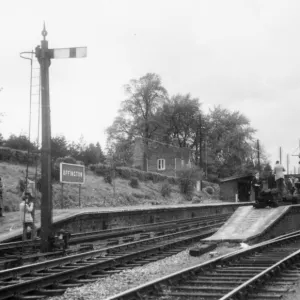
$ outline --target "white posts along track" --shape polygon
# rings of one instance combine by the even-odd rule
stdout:
[[[293,235],[287,235],[283,237],[264,242],[246,249],[222,256],[205,263],[184,270],[140,286],[106,299],[107,300],[125,300],[142,299],[153,300],[166,299],[170,300],[185,299],[195,299],[199,300],[214,299],[224,300],[247,299],[258,299],[262,300],[271,299],[280,299],[288,289],[274,286],[269,282],[283,282],[290,283],[296,280],[300,280],[300,235],[299,232]]]
[[[185,249],[189,245],[206,237],[213,233],[225,222],[226,218],[221,218],[216,216],[214,220],[212,219],[201,222],[194,223],[191,228],[168,234],[110,247],[46,261],[30,265],[0,271],[0,299],[8,299],[14,297],[25,299],[37,299],[64,293],[65,290],[69,287],[79,286],[85,283],[93,282],[99,278],[105,277],[123,270],[142,265],[177,253]],[[189,223],[185,225],[189,228]]]

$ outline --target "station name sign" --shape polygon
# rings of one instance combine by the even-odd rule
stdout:
[[[83,184],[85,181],[85,166],[81,165],[64,163],[60,163],[60,182],[63,183]]]

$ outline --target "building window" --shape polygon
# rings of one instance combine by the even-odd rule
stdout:
[[[165,159],[158,159],[157,162],[157,169],[160,170],[165,170]]]

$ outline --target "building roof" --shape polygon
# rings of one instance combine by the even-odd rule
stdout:
[[[220,179],[220,183],[222,183],[235,180],[243,179],[254,176],[251,174],[245,174],[243,175],[238,175],[224,178]]]

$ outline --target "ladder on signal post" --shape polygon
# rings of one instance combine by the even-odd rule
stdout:
[[[25,59],[30,60],[30,86],[29,109],[29,118],[28,139],[29,143],[34,140],[38,149],[39,146],[39,140],[40,118],[40,99],[41,101],[40,92],[40,68],[37,60],[35,56],[35,52],[31,51],[32,52],[23,52],[19,55]],[[36,199],[37,194],[36,192],[37,170],[37,160],[36,163],[36,170],[35,175],[34,186],[29,185],[29,169],[30,153],[33,153],[30,150],[30,144],[28,146],[27,158],[26,177],[25,188],[25,192],[30,192],[32,196]],[[31,234],[31,238],[33,239],[36,237],[35,218],[35,202],[34,205],[34,209],[32,213],[33,222],[33,226]],[[37,130],[35,138],[33,138],[32,131],[32,121],[37,122]],[[27,236],[27,228],[23,228],[26,234]],[[32,113],[35,112],[35,114]]]

